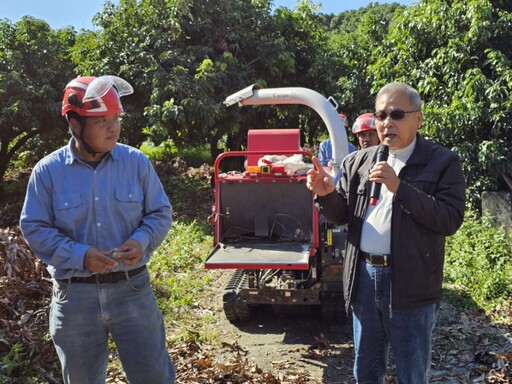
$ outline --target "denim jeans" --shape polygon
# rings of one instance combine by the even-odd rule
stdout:
[[[105,384],[109,353],[108,344],[110,334],[115,343],[126,375],[131,384],[169,384],[175,382],[175,370],[166,348],[165,330],[162,315],[158,307],[150,282],[148,271],[144,271],[125,280],[110,284],[73,283],[67,280],[59,280],[54,282],[50,312],[50,332],[61,363],[64,382],[75,384]]]
[[[359,278],[356,292],[352,307],[353,313],[353,325],[355,352],[354,373],[357,384],[383,384],[386,373],[390,346],[394,357],[398,382],[405,384],[428,384],[428,373],[431,363],[431,349],[432,333],[438,312],[439,304],[434,304],[414,309],[391,309],[391,267],[374,267],[362,260],[359,265]]]

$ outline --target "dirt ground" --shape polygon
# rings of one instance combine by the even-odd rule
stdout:
[[[215,283],[207,303],[198,303],[196,310],[208,315],[202,326],[217,336],[218,343],[201,345],[188,341],[169,346],[177,368],[177,384],[221,383],[228,384],[251,383],[274,384],[331,384],[352,383],[353,348],[351,323],[341,312],[331,324],[322,320],[318,309],[304,306],[290,307],[275,307],[263,306],[255,308],[249,321],[233,324],[226,319],[222,307],[222,292],[231,275],[231,271],[212,271]],[[494,323],[480,311],[460,311],[443,301],[434,335],[432,375],[430,382],[434,384],[512,383],[512,327]],[[55,377],[53,364],[54,350],[50,344],[41,340],[41,336],[47,329],[45,309],[48,303],[49,285],[44,277],[42,264],[29,253],[17,230],[0,230],[0,259],[4,276],[1,282],[0,329],[3,333],[1,345],[5,348],[20,341],[35,348],[37,355],[35,363],[46,380],[40,382],[61,383],[60,379]],[[0,228],[7,228],[18,220],[21,203],[17,202],[2,212]],[[127,383],[120,371],[109,371],[107,383]],[[387,384],[395,383],[393,365],[390,364]],[[21,378],[12,382],[25,383]],[[205,208],[196,207],[198,211],[204,212]],[[191,200],[197,201],[197,196],[190,196]]]
[[[282,307],[261,306],[253,309],[251,320],[245,322],[231,323],[225,318],[222,309],[222,288],[213,299],[215,311],[212,327],[216,329],[224,343],[223,348],[219,348],[214,359],[217,363],[226,364],[232,359],[234,350],[253,367],[270,371],[283,383],[312,383],[341,384],[354,382],[352,375],[353,355],[351,320],[347,320],[342,312],[338,314],[336,320],[330,323],[322,320],[317,308],[304,306]],[[512,383],[512,331],[510,327],[496,325],[481,313],[469,313],[457,310],[447,303],[443,301],[434,335],[433,359],[431,383],[445,384],[494,383]],[[396,382],[391,358],[387,383],[391,384]],[[220,289],[222,283],[227,280],[230,272],[218,272],[220,277],[216,280]]]
[[[303,306],[293,307],[283,307],[261,306],[253,309],[252,319],[246,322],[230,323],[224,316],[222,311],[218,312],[216,326],[220,331],[221,339],[234,343],[241,349],[243,357],[260,369],[272,371],[282,382],[293,382],[291,378],[300,379],[299,383],[352,383],[351,372],[353,361],[353,348],[350,322],[340,316],[333,322],[322,321],[321,316],[315,308]],[[226,358],[226,354],[221,353],[216,356],[216,361],[222,361]]]

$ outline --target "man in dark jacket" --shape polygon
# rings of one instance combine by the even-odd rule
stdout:
[[[442,289],[445,237],[454,234],[462,224],[465,204],[465,185],[459,157],[447,148],[429,142],[416,132],[422,125],[421,98],[415,89],[404,83],[390,83],[382,88],[376,98],[375,108],[376,128],[382,144],[355,152],[346,158],[342,167],[343,176],[337,192],[331,177],[325,173],[317,159],[313,158],[316,169],[309,170],[307,185],[317,196],[317,203],[322,214],[336,225],[349,224],[343,278],[344,294],[347,310],[352,309],[355,352],[354,374],[357,383],[384,383],[390,346],[392,348],[399,382],[408,384],[427,383],[431,359],[431,341]],[[371,183],[380,183],[381,191],[377,204],[369,205]],[[376,162],[376,154],[383,145],[389,146],[389,158],[385,161]]]

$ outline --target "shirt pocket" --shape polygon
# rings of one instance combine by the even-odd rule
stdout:
[[[53,197],[55,220],[56,226],[60,228],[67,228],[68,224],[83,219],[84,215],[84,206],[82,196],[80,193],[74,193],[72,194],[63,194]]]
[[[414,176],[411,176],[404,178],[405,181],[416,188],[428,194],[433,194],[438,183],[439,178],[439,174],[436,172],[422,172]]]
[[[142,188],[139,184],[119,184],[115,187],[112,204],[110,207],[110,211],[113,221],[112,225],[116,226],[119,233],[126,237],[126,234],[131,234],[140,224],[145,214],[144,201],[144,196]]]
[[[57,211],[59,211],[71,209],[75,208],[81,205],[82,203],[81,193],[76,193],[75,194],[71,194],[58,196],[54,196],[54,204]]]
[[[125,203],[141,203],[143,200],[143,194],[141,190],[132,186],[118,186],[115,190],[115,197],[118,202]]]

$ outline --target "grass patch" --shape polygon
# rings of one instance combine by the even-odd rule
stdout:
[[[180,151],[180,157],[184,159],[189,167],[199,167],[203,164],[213,164],[213,162],[209,148],[205,147],[200,148],[191,148],[185,149]]]
[[[140,149],[150,160],[155,161],[166,161],[164,160],[174,157],[178,153],[178,149],[174,142],[170,139],[165,141],[156,146],[152,141],[148,140],[141,144]]]
[[[204,262],[212,247],[212,239],[209,228],[199,225],[195,220],[190,223],[178,222],[173,223],[173,227],[162,244],[153,254],[148,266],[153,277],[152,282],[159,305],[164,315],[166,324],[170,325],[174,334],[171,338],[175,340],[183,340],[191,337],[191,332],[195,335],[194,339],[203,338],[195,324],[202,315],[194,316],[193,308],[199,306],[199,301],[208,294],[211,286],[211,275],[204,269]]]
[[[443,290],[443,300],[447,301],[456,308],[461,310],[476,311],[482,311],[482,308],[476,303],[468,292],[467,288],[453,284],[449,283],[444,283]]]
[[[508,315],[507,311],[512,295],[512,263],[510,263],[510,256],[512,252],[512,243],[511,238],[507,236],[503,227],[498,226],[490,219],[486,217],[479,217],[474,212],[469,212],[462,226],[455,235],[447,239],[446,250],[445,277],[445,286],[450,287],[456,287],[469,297],[474,304],[494,316],[496,321],[504,321]],[[462,300],[459,304],[468,305],[468,300]]]
[[[165,161],[178,156],[184,160],[189,167],[199,167],[203,164],[213,164],[209,147],[205,146],[204,147],[184,148],[179,149],[171,139],[164,141],[156,146],[152,141],[148,140],[141,144],[140,149],[151,161]]]
[[[210,214],[213,201],[213,193],[209,181],[209,171],[200,168],[194,169],[190,168],[190,153],[203,153],[202,149],[190,152],[180,150],[180,157],[188,156],[184,169],[175,169],[171,172],[166,171],[164,163],[159,175],[173,207],[174,222],[171,229],[162,243],[153,253],[148,266],[152,275],[152,284],[168,330],[168,340],[175,341],[191,339],[200,341],[207,337],[208,312],[207,303],[211,302],[212,282],[212,272],[205,269],[204,262],[213,247],[212,225],[205,223]],[[195,159],[199,165],[205,164],[203,158],[198,155]],[[177,162],[177,166],[183,166]]]

